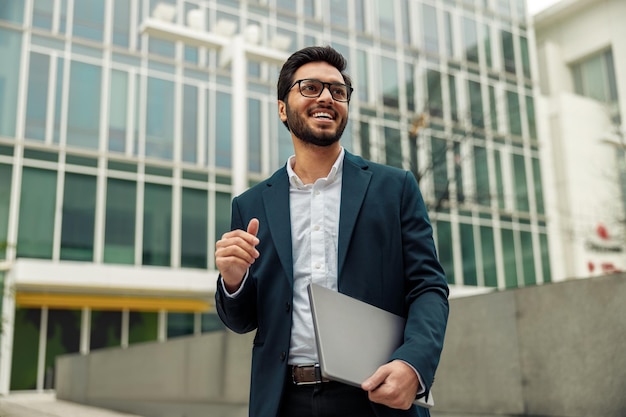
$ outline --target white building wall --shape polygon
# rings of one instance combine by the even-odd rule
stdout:
[[[615,144],[607,143],[607,139],[614,138],[610,133],[615,129],[607,104],[575,94],[570,66],[578,61],[598,52],[611,48],[613,53],[622,121],[626,119],[625,106],[626,84],[626,0],[564,0],[535,17],[535,25],[540,75],[540,86],[543,96],[540,129],[543,144],[547,210],[551,221],[552,232],[551,251],[555,281],[568,278],[601,275],[614,269],[626,270],[626,255],[624,225],[625,209],[620,194]]]

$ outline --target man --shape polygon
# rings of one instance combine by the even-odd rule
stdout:
[[[256,330],[253,346],[250,409],[250,417],[365,416],[429,416],[428,409],[412,405],[417,396],[428,396],[442,348],[448,313],[448,289],[443,271],[437,259],[430,224],[415,178],[408,172],[366,161],[345,151],[339,141],[348,119],[348,106],[352,90],[350,77],[345,74],[346,60],[331,47],[308,47],[294,53],[282,67],[277,85],[279,117],[291,133],[295,153],[286,164],[269,178],[234,199],[232,205],[232,231],[224,234],[216,245],[216,265],[220,272],[216,302],[219,315],[228,328],[240,333]],[[306,287],[313,281],[407,318],[404,342],[380,368],[358,388],[324,380],[313,369],[318,360]]]

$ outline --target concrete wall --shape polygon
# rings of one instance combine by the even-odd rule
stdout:
[[[228,332],[215,332],[198,337],[187,337],[174,339],[165,343],[149,343],[133,345],[126,349],[117,348],[97,350],[87,355],[66,355],[57,359],[56,374],[56,392],[58,398],[101,407],[153,417],[246,417],[249,392],[249,379],[252,339],[252,334],[243,336]]]
[[[541,416],[546,417],[624,417],[626,411],[626,274],[545,285],[451,300],[451,312],[445,347],[433,391],[437,405],[432,411],[433,417]],[[246,415],[252,335],[243,336],[223,332],[203,336],[94,352],[86,356],[74,355],[61,357],[57,363],[57,396],[61,399],[96,405],[152,417],[242,417]]]

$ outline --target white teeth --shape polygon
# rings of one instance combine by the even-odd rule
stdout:
[[[333,118],[329,113],[321,112],[317,112],[312,115],[312,116],[316,118],[326,118],[333,119]]]

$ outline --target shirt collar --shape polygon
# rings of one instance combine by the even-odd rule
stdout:
[[[341,151],[333,165],[325,180],[328,185],[332,183],[342,174],[343,163],[345,151],[343,147],[341,147]],[[306,186],[301,180],[292,168],[295,163],[295,154],[289,157],[286,165],[287,171],[291,185],[299,189],[305,188]]]

